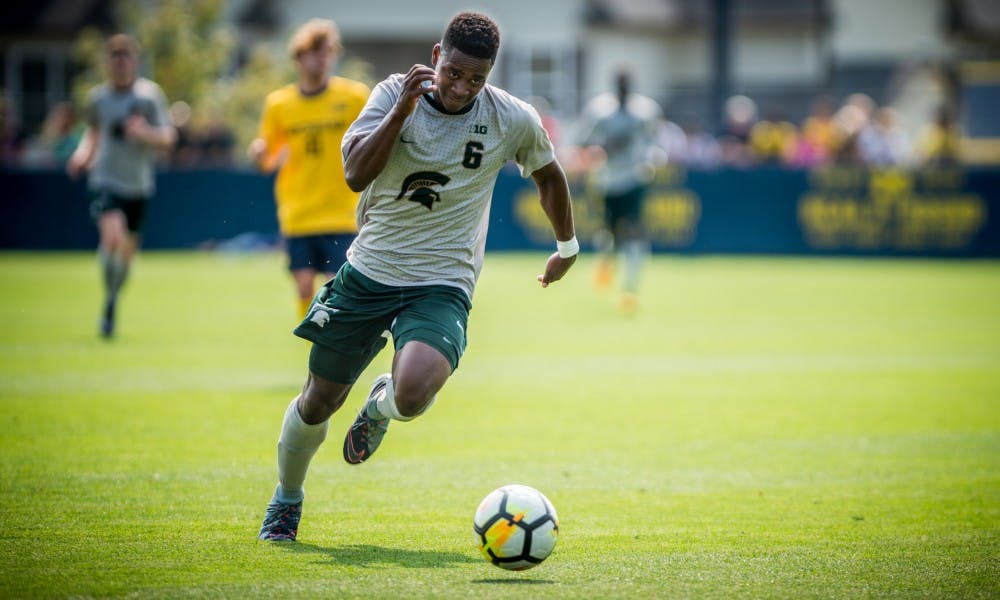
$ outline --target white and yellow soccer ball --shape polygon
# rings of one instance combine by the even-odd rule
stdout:
[[[474,530],[480,551],[493,564],[506,570],[526,570],[538,565],[550,555],[557,541],[559,527],[557,514],[551,502],[538,490],[526,485],[512,484],[494,490],[480,502],[474,517]]]

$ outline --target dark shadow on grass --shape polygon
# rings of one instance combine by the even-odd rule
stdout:
[[[325,547],[297,542],[292,544],[282,544],[282,547],[292,552],[306,554],[310,553],[324,556],[330,564],[356,566],[360,567],[392,565],[409,568],[446,568],[456,564],[465,564],[479,562],[462,553],[427,550],[410,550],[362,544],[349,545],[333,547]]]

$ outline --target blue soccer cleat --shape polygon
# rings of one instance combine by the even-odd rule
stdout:
[[[99,326],[99,332],[102,338],[110,338],[114,335],[115,321],[115,300],[108,300],[104,308]]]
[[[281,502],[274,496],[268,505],[261,529],[258,535],[258,540],[271,541],[295,541],[302,508],[302,501],[291,504]]]
[[[348,431],[344,441],[343,454],[345,461],[351,464],[360,464],[369,458],[379,446],[387,430],[389,423],[389,418],[376,419],[369,416],[369,407],[376,403],[379,398],[384,395],[391,379],[391,375],[384,374],[377,377],[365,403],[361,409],[358,416]]]

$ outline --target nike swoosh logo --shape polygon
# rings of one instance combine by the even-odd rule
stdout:
[[[405,139],[401,134],[399,140],[403,143],[410,144],[415,143],[415,140],[409,140]]]

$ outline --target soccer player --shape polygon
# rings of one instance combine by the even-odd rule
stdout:
[[[543,288],[563,277],[575,262],[578,249],[567,180],[537,113],[526,103],[487,83],[501,42],[496,24],[482,13],[462,12],[451,19],[440,42],[431,49],[431,67],[418,64],[381,82],[345,136],[342,148],[348,185],[363,192],[358,211],[360,230],[348,253],[348,260],[333,280],[324,285],[295,334],[313,342],[305,386],[285,411],[278,446],[278,483],[257,538],[264,540],[295,540],[304,496],[303,485],[310,461],[326,436],[329,417],[341,407],[356,380],[392,336],[395,351],[391,372],[378,376],[344,441],[343,456],[348,463],[357,464],[369,459],[379,446],[391,420],[410,421],[426,411],[459,362],[466,345],[466,332],[471,300],[483,259],[490,203],[497,174],[509,158],[517,162],[523,175],[532,178],[539,190],[541,205],[555,233],[557,251],[548,257],[543,273],[537,277]]]
[[[104,47],[108,80],[90,91],[85,109],[88,127],[66,165],[67,173],[74,179],[89,169],[88,185],[92,198],[90,209],[99,230],[99,257],[106,297],[99,325],[99,334],[108,339],[114,335],[116,305],[119,294],[128,276],[132,260],[139,247],[148,205],[155,191],[155,162],[158,152],[170,150],[178,135],[169,120],[164,93],[157,84],[138,75],[139,47],[135,39],[125,34],[116,34],[107,40]]]
[[[280,231],[285,239],[288,263],[297,291],[299,316],[304,318],[315,292],[315,281],[318,273],[330,280],[346,259],[346,252],[357,231],[355,214],[359,195],[347,186],[340,157],[340,145],[346,129],[357,118],[370,92],[366,84],[328,74],[342,51],[338,29],[332,20],[312,19],[301,26],[291,37],[288,48],[298,74],[298,81],[271,92],[266,99],[258,135],[247,148],[250,159],[265,171],[279,170],[274,187]]]
[[[622,69],[615,77],[616,92],[598,96],[585,107],[582,129],[582,145],[602,158],[598,172],[598,185],[603,202],[605,229],[596,241],[599,254],[594,280],[598,288],[608,287],[612,278],[616,252],[621,252],[625,258],[620,307],[627,315],[636,309],[639,278],[642,264],[649,250],[641,218],[642,205],[654,173],[658,129],[662,120],[662,112],[656,101],[632,91],[631,75]]]

